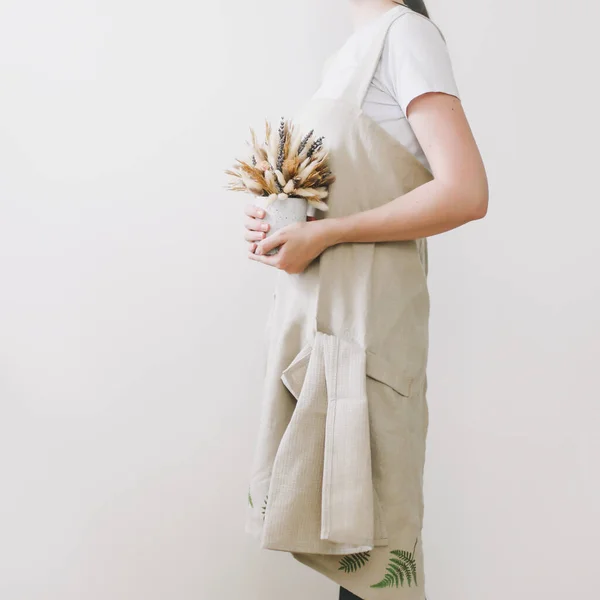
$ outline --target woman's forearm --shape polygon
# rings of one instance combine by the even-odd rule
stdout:
[[[377,208],[346,216],[321,220],[329,245],[350,242],[378,242],[407,240],[430,236],[448,231],[468,222],[484,217],[487,209],[487,189],[468,189],[464,185],[453,187],[435,179]]]

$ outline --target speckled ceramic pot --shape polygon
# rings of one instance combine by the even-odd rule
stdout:
[[[308,214],[312,213],[309,209],[307,199],[296,197],[289,197],[285,199],[277,199],[267,205],[267,197],[256,198],[255,203],[265,209],[266,214],[263,221],[269,224],[270,228],[267,237],[285,226],[295,222],[301,222],[306,220]],[[279,248],[276,248],[267,253],[269,255],[276,254]]]

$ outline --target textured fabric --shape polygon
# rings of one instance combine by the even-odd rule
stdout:
[[[372,549],[375,543],[385,544],[379,513],[375,517],[366,382],[366,356],[363,348],[349,340],[316,331],[311,345],[304,347],[281,375],[282,381],[295,398],[297,404],[285,434],[280,442],[272,469],[268,502],[269,516],[263,527],[263,544],[273,549],[304,551],[328,550],[340,554],[352,551],[366,551]]]
[[[261,548],[291,552],[297,560],[323,574],[364,600],[424,600],[424,575],[421,536],[423,512],[422,484],[428,416],[426,398],[429,305],[426,239],[380,243],[345,243],[328,248],[301,274],[279,272],[266,332],[266,352],[262,410],[253,470],[249,482],[247,531],[258,536]],[[389,12],[366,55],[339,99],[313,98],[293,120],[304,130],[312,129],[324,136],[336,180],[330,191],[328,218],[351,214],[379,206],[431,180],[431,174],[416,158],[361,111],[362,101],[381,53],[388,27],[410,9],[400,6]]]
[[[447,45],[441,31],[433,21],[416,12],[411,12],[393,23],[386,38],[381,56],[365,96],[362,107],[363,111],[413,154],[420,162],[430,170],[430,165],[406,117],[407,107],[413,99],[427,92],[440,92],[460,97]],[[381,26],[380,21],[390,18],[385,13],[357,29],[326,63],[325,76],[316,95],[324,97],[337,97],[355,71]]]

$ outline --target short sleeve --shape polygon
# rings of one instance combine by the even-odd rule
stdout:
[[[417,13],[409,13],[395,20],[389,30],[381,59],[380,74],[383,83],[394,97],[405,114],[409,103],[418,96],[428,92],[443,92],[460,98],[446,42],[437,26],[427,18]]]

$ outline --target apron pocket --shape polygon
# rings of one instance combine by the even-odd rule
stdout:
[[[298,354],[281,374],[281,380],[298,402],[306,375],[312,349],[312,345],[307,343]]]
[[[378,381],[386,385],[402,396],[410,398],[413,378],[402,372],[388,361],[379,356],[367,350],[366,359],[366,376],[370,378]],[[294,396],[298,400],[302,386],[305,377],[312,348],[311,344],[306,344],[289,365],[282,373],[281,378],[288,389]]]
[[[411,390],[413,378],[393,365],[388,361],[372,352],[367,351],[366,370],[367,376],[388,386],[402,396],[408,398],[411,394]]]

